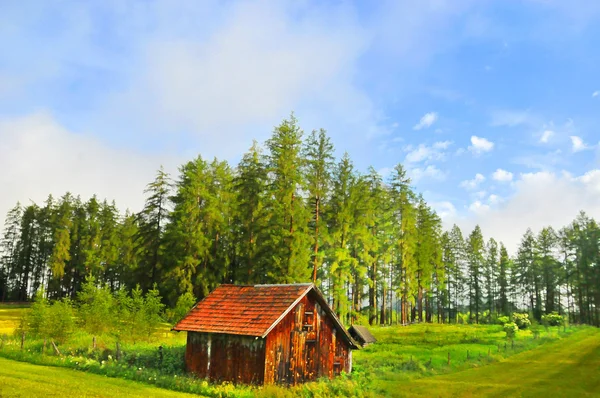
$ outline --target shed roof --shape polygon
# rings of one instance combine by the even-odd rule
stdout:
[[[356,339],[358,339],[360,343],[364,345],[376,342],[376,339],[365,326],[356,325],[352,325],[349,330],[350,334]]]
[[[322,307],[331,317],[335,326],[342,334],[352,347],[356,347],[356,345],[335,314],[327,304],[323,296],[311,282],[307,284],[251,285],[235,285],[225,284],[221,285],[194,306],[184,318],[176,324],[172,330],[242,335],[264,337],[289,313],[302,298],[312,291]]]

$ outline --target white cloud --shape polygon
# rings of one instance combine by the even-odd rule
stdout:
[[[490,194],[488,198],[488,203],[493,204],[491,205],[496,204],[502,201],[502,198],[495,194]]]
[[[598,97],[600,95],[600,91],[595,91],[592,95],[592,97]]]
[[[182,159],[176,157],[145,155],[140,153],[112,148],[89,135],[74,133],[65,129],[48,112],[41,112],[18,118],[0,120],[0,169],[11,171],[0,174],[0,184],[3,188],[3,192],[0,196],[0,207],[1,217],[19,201],[24,204],[29,204],[29,200],[41,204],[50,193],[57,199],[68,191],[76,195],[80,194],[84,200],[96,193],[100,199],[115,200],[121,212],[128,208],[133,211],[139,211],[143,205],[145,185],[154,179],[155,172],[162,163],[167,171],[173,173]]]
[[[468,148],[473,154],[478,155],[482,153],[491,151],[494,147],[494,143],[490,141],[485,138],[475,136],[471,136],[471,144]]]
[[[417,182],[424,179],[431,179],[440,181],[446,179],[446,173],[445,173],[434,165],[429,165],[424,168],[413,168],[408,170],[408,174],[410,178],[411,178],[413,182]]]
[[[449,227],[456,222],[463,230],[465,234],[471,231],[478,223],[481,227],[485,238],[493,237],[506,245],[510,252],[515,253],[523,233],[530,227],[535,233],[544,227],[549,226],[559,229],[567,225],[576,217],[581,209],[596,219],[600,218],[600,203],[597,199],[600,195],[600,169],[593,169],[580,176],[573,176],[567,173],[555,173],[544,171],[524,174],[514,183],[515,193],[510,197],[499,200],[495,197],[488,198],[488,205],[481,201],[476,201],[469,206],[470,214],[462,216],[449,217],[444,220],[445,227]]]
[[[431,206],[435,211],[442,219],[450,217],[454,217],[456,214],[456,209],[454,205],[450,202],[448,201],[442,201],[440,202],[433,202],[432,201]]]
[[[420,130],[424,128],[428,128],[429,127],[436,122],[438,118],[438,114],[435,112],[429,112],[424,115],[420,120],[418,124],[413,127],[414,130]]]
[[[551,130],[545,130],[542,134],[540,138],[539,142],[544,143],[548,143],[550,139],[555,133]]]
[[[513,127],[521,125],[534,126],[541,124],[542,120],[538,115],[533,114],[529,111],[515,110],[496,110],[491,113],[491,120],[490,125],[496,127],[505,126],[509,127]]]
[[[513,173],[507,171],[499,168],[494,172],[492,176],[494,180],[502,182],[507,182],[512,181],[513,177]]]
[[[406,146],[404,150],[408,152],[405,158],[405,163],[412,163],[427,162],[441,160],[445,159],[445,153],[442,151],[446,149],[453,143],[450,141],[445,141],[441,142],[436,142],[431,146],[424,144],[420,144],[415,148],[412,146]]]
[[[452,141],[444,141],[440,142],[436,142],[433,144],[433,148],[436,149],[447,149],[452,143]]]
[[[469,190],[472,190],[479,186],[484,180],[485,182],[485,178],[482,174],[478,173],[477,173],[473,179],[469,180],[465,180],[460,183],[460,187],[462,187]]]
[[[490,206],[486,204],[484,204],[480,201],[478,200],[474,202],[469,206],[469,210],[473,213],[474,213],[478,215],[482,215],[486,213],[490,210]]]
[[[572,152],[577,152],[585,150],[590,149],[590,147],[584,143],[584,142],[580,137],[576,136],[570,136],[571,141],[572,145]]]

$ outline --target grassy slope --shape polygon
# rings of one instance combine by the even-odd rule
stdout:
[[[536,396],[559,397],[600,396],[600,332],[596,329],[585,329],[561,341],[553,342],[533,350],[518,354],[505,360],[476,369],[471,369],[446,375],[418,379],[400,387],[396,384],[387,385],[390,396],[421,396],[450,397],[454,396],[467,397],[491,396],[495,397],[518,396],[532,397]]]
[[[27,307],[23,306],[9,305],[4,305],[0,304],[0,336],[4,334],[9,335],[13,333],[14,329],[18,326],[20,318],[23,312]]]
[[[55,397],[74,396],[97,397],[118,397],[122,396],[131,397],[199,397],[195,395],[184,394],[162,389],[156,388],[139,383],[124,380],[111,378],[75,371],[60,368],[34,365],[8,360],[0,358],[0,397]]]

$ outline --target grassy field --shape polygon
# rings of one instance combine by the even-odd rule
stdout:
[[[12,334],[15,328],[18,326],[19,320],[23,312],[28,306],[22,305],[8,305],[4,304],[0,306],[0,336]]]
[[[200,397],[197,395],[183,394],[130,381],[105,377],[61,368],[33,365],[0,358],[0,397],[64,397],[68,396],[79,397],[145,397]]]
[[[476,369],[471,369],[451,374],[415,380],[401,389],[393,384],[388,386],[389,396],[466,397],[492,396],[497,397],[519,396],[528,397],[569,397],[600,396],[600,332],[596,329],[585,329],[561,341],[557,341],[530,351],[519,354],[500,362]]]
[[[404,327],[376,327],[370,328],[379,342],[364,349],[354,352],[354,371],[350,380],[323,381],[289,389],[275,386],[258,390],[229,386],[199,387],[182,373],[169,373],[158,376],[162,368],[145,367],[139,359],[133,367],[122,362],[105,364],[101,359],[87,359],[80,357],[90,354],[91,337],[84,333],[76,333],[71,340],[60,347],[68,357],[59,358],[50,353],[40,355],[41,342],[26,341],[26,351],[20,352],[17,340],[0,352],[0,356],[41,364],[70,367],[101,375],[85,374],[72,370],[0,360],[0,398],[21,393],[25,396],[46,396],[56,390],[56,396],[63,395],[67,389],[76,395],[94,396],[139,394],[143,396],[179,396],[175,392],[159,389],[154,393],[148,383],[170,388],[174,386],[173,378],[178,374],[182,383],[192,386],[182,390],[213,396],[345,396],[351,394],[366,396],[537,396],[541,395],[562,396],[580,396],[600,394],[600,330],[585,327],[541,329],[536,339],[529,330],[519,332],[513,344],[507,341],[501,327],[493,325],[449,325],[423,324]],[[166,326],[156,334],[154,342],[123,347],[133,353],[151,358],[158,345],[174,347],[173,353],[181,352],[185,342],[185,333],[178,334],[169,331]],[[5,334],[12,333],[24,308],[0,307],[0,326]],[[111,337],[99,336],[97,340],[100,352],[115,345]],[[148,377],[159,377],[158,381],[145,381]]]

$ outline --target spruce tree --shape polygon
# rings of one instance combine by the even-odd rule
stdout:
[[[233,184],[237,209],[235,213],[236,239],[238,247],[238,266],[235,271],[234,278],[236,282],[245,283],[267,283],[267,270],[269,263],[268,257],[266,256],[267,248],[265,244],[268,238],[266,227],[268,216],[265,208],[267,199],[266,195],[267,173],[264,158],[256,140],[250,149],[242,158],[238,166],[236,175]]]
[[[267,210],[270,214],[268,227],[270,234],[268,241],[270,249],[269,257],[273,262],[267,273],[270,280],[276,283],[292,283],[310,280],[311,271],[309,267],[310,253],[310,232],[308,228],[310,213],[302,196],[302,190],[306,185],[302,171],[305,161],[301,154],[303,133],[293,113],[289,119],[284,120],[280,125],[276,127],[266,145],[269,151],[267,156],[269,180]]]
[[[468,238],[466,246],[467,259],[469,274],[469,317],[472,322],[474,313],[475,323],[479,323],[480,315],[480,311],[482,300],[482,270],[484,263],[484,241],[480,227],[477,225]]]
[[[325,131],[322,128],[318,133],[314,130],[307,138],[304,149],[305,167],[305,181],[306,179],[309,206],[312,212],[311,227],[313,235],[313,251],[312,256],[313,268],[312,277],[313,283],[316,283],[319,269],[323,259],[323,252],[319,250],[323,237],[326,233],[325,228],[326,224],[322,221],[323,202],[326,198],[330,188],[331,178],[331,171],[333,164],[333,146]]]
[[[159,274],[162,266],[164,231],[166,226],[168,213],[168,200],[170,192],[170,177],[161,167],[157,172],[154,181],[148,184],[144,192],[147,195],[144,208],[137,216],[138,231],[136,237],[136,243],[138,248],[139,258],[136,280],[140,285],[143,291],[149,290],[154,284],[160,280]]]

